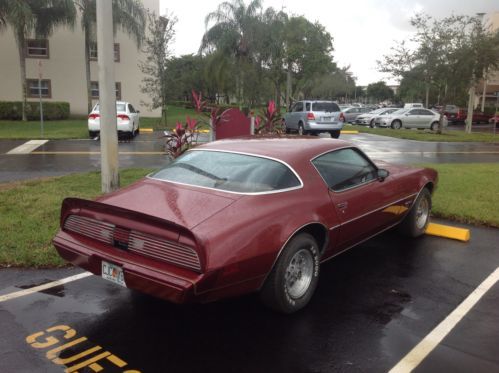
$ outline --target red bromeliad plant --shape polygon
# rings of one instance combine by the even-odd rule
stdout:
[[[275,102],[271,100],[268,104],[267,108],[262,111],[260,115],[256,116],[255,121],[255,134],[278,134],[282,133],[282,122],[280,112],[276,110]]]
[[[202,100],[201,91],[199,94],[192,90],[193,103],[196,113],[206,115],[209,117],[209,121],[192,119],[187,115],[185,123],[177,122],[176,127],[170,134],[163,136],[166,138],[165,143],[165,150],[170,157],[174,159],[178,157],[192,147],[197,140],[200,126],[204,124],[209,126],[213,130],[222,118],[219,107],[211,107],[210,112],[206,113],[205,111],[207,107],[206,102]]]

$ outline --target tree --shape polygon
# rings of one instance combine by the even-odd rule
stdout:
[[[261,9],[261,0],[251,0],[247,6],[243,0],[233,0],[220,3],[216,10],[208,14],[205,19],[207,30],[204,35],[201,43],[200,52],[213,52],[217,51],[227,58],[234,60],[236,67],[236,96],[239,103],[243,101],[245,96],[244,77],[245,71],[249,69],[253,62],[252,55],[256,42],[256,38],[257,30],[260,24],[259,13]],[[213,20],[215,22],[209,29],[208,26]]]
[[[138,48],[140,48],[144,35],[146,16],[146,12],[143,6],[139,0],[113,0],[113,25],[115,33],[118,28],[134,40]],[[92,44],[96,42],[95,32],[96,26],[96,0],[73,0],[81,15],[81,26],[84,33],[85,63],[85,71],[87,95],[87,101],[88,113],[92,110],[91,82],[90,71],[90,51]]]
[[[152,101],[150,105],[153,109],[161,106],[162,119],[166,119],[166,105],[168,92],[167,79],[167,67],[169,55],[169,45],[174,36],[174,26],[177,21],[175,17],[156,16],[156,14],[148,12],[148,35],[145,40],[143,51],[146,55],[146,60],[139,63],[140,70],[146,75],[142,81],[143,84],[141,88],[142,92],[148,94]]]
[[[387,99],[391,99],[395,96],[393,90],[388,87],[385,82],[381,81],[367,85],[367,96],[375,99],[379,101],[382,101]]]
[[[65,25],[69,26],[73,25],[76,13],[72,0],[20,0],[16,1],[2,0],[0,3],[0,32],[8,26],[13,29],[19,55],[22,92],[22,120],[26,121],[27,84],[26,81],[26,39],[33,36],[40,38],[45,38],[51,35],[55,28]]]
[[[166,67],[166,94],[167,100],[173,100],[190,101],[191,93],[192,89],[197,92],[206,91],[206,85],[204,77],[205,60],[202,56],[190,54],[178,57],[174,57],[167,60]]]

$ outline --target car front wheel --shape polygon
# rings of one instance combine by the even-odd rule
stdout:
[[[340,130],[332,130],[334,131],[330,131],[330,134],[332,138],[336,138],[336,139],[340,137]]]
[[[400,129],[402,126],[401,122],[398,120],[396,120],[392,122],[391,127],[393,129]]]
[[[401,221],[400,228],[401,232],[406,235],[412,237],[417,237],[423,235],[425,232],[429,223],[431,208],[432,204],[430,191],[425,187],[421,192],[414,203],[411,209],[402,222]]]
[[[314,292],[317,285],[319,274],[319,250],[316,240],[309,234],[303,233],[296,236],[290,240],[284,249],[267,279],[261,291],[261,298],[264,304],[277,311],[288,314],[296,312],[306,306],[310,300]]]
[[[439,123],[437,122],[433,122],[431,125],[430,130],[433,131],[437,131],[438,129],[438,127]]]

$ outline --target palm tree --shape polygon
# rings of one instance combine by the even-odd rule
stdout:
[[[243,0],[232,0],[221,3],[214,12],[209,13],[204,20],[207,28],[209,23],[213,21],[216,22],[204,34],[199,52],[208,52],[217,51],[222,53],[229,58],[235,60],[237,74],[236,77],[236,91],[238,100],[240,104],[244,96],[244,75],[245,65],[252,62],[252,53],[256,38],[256,32],[260,20],[261,0],[253,0],[246,6]]]
[[[19,54],[21,78],[22,92],[23,97],[22,104],[22,120],[26,122],[27,83],[26,85],[26,57],[25,53],[26,47],[26,40],[33,35],[39,38],[45,38],[51,35],[55,28],[62,25],[72,26],[74,23],[76,13],[72,0],[0,0],[0,32],[9,25],[13,30]]]
[[[132,38],[135,42],[138,49],[141,45],[144,37],[144,33],[146,22],[146,12],[140,1],[136,0],[113,0],[113,24],[115,33],[118,28]],[[84,32],[85,64],[88,112],[92,111],[91,81],[90,72],[90,48],[96,39],[95,31],[96,27],[96,0],[73,0],[81,14],[81,26]]]

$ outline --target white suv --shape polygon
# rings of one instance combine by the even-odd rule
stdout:
[[[331,101],[307,100],[295,102],[290,111],[284,115],[284,122],[287,134],[295,130],[298,134],[303,135],[310,133],[329,132],[332,138],[339,138],[340,132],[343,127],[345,119],[344,115],[337,104]]]

